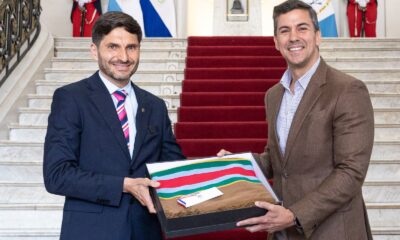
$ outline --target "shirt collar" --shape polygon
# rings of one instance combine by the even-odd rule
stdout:
[[[306,89],[312,77],[316,71],[320,63],[321,58],[319,56],[318,59],[308,71],[302,76],[297,81],[304,90]],[[290,85],[292,77],[292,75],[289,67],[284,73],[280,81],[280,82],[283,86],[285,89],[289,90]]]
[[[125,86],[122,88],[120,88],[109,81],[100,70],[98,73],[100,78],[105,85],[107,89],[111,96],[115,91],[120,90],[125,90],[125,91],[128,95],[132,94],[132,84],[131,86],[130,82]]]

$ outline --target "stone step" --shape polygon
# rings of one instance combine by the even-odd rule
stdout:
[[[400,213],[400,203],[367,203],[366,205],[367,207],[368,215],[370,223],[372,227],[400,227],[400,221],[398,221],[398,217]]]
[[[393,80],[389,81],[385,80],[371,80],[365,81],[365,83],[370,93],[379,94],[379,93],[394,94],[400,94],[400,79],[398,80]]]
[[[372,57],[384,57],[395,58],[400,56],[400,47],[359,47],[353,46],[355,47],[330,47],[320,48],[320,53],[323,58],[350,58],[356,56],[359,58]]]
[[[9,129],[9,139],[12,141],[35,142],[43,142],[47,127],[47,125],[36,125],[38,124],[30,125],[23,125],[16,123],[12,123],[8,125]],[[375,124],[375,141],[400,141],[400,124]],[[177,99],[172,99],[173,101]],[[50,98],[46,99],[49,100]]]
[[[162,59],[158,58],[154,59],[145,58],[141,58],[138,70],[144,70],[159,69],[172,70],[185,69],[185,59]],[[51,68],[72,69],[95,69],[98,67],[98,63],[94,60],[90,58],[53,58],[51,61]]]
[[[374,144],[371,157],[371,160],[382,161],[395,161],[400,160],[400,141],[375,141]]]
[[[13,204],[29,203],[48,204],[63,203],[64,199],[63,197],[48,193],[45,189],[42,182],[0,182],[0,204],[12,203]],[[363,194],[366,203],[393,203],[400,202],[400,181],[366,181],[363,186]],[[42,163],[41,161],[39,162],[35,162],[24,165],[30,167],[34,166],[37,167],[41,167]]]
[[[30,162],[33,160],[43,160],[43,143],[23,142],[10,141],[6,140],[2,140],[0,143],[0,162]]]
[[[44,227],[48,229],[59,229],[61,226],[62,215],[62,211],[61,204],[17,204],[13,205],[7,204],[0,204],[0,219],[6,219],[5,221],[1,220],[0,231],[10,229],[36,229],[38,230]]]
[[[377,68],[371,69],[373,68],[367,69],[352,69],[346,68],[348,69],[339,69],[342,71],[348,74],[366,82],[370,81],[385,80],[399,80],[400,78],[400,68],[382,69],[375,69]]]
[[[373,237],[374,240],[400,240],[400,227],[372,227],[372,231]]]
[[[0,182],[0,204],[27,204],[31,203],[44,204],[62,204],[64,201],[64,197],[48,193],[45,189],[43,183],[33,183],[28,182],[20,183]]]
[[[20,161],[22,162],[14,161],[2,161],[0,165],[0,172],[2,173],[0,176],[0,183],[17,183],[21,184],[26,183],[43,183],[42,167],[40,159],[35,161],[31,160],[29,161]],[[366,178],[366,182],[400,182],[400,160],[394,160],[392,161],[371,161],[368,172]]]
[[[18,123],[22,125],[47,125],[47,119],[50,112],[49,108],[38,109],[32,108],[19,108],[19,119]],[[399,122],[400,116],[400,109],[374,109],[375,120],[375,124],[395,124]],[[173,109],[168,109],[170,119],[171,119],[172,123],[177,123],[177,108]]]
[[[363,193],[364,199],[366,203],[393,203],[400,202],[400,181],[365,181],[363,185]]]
[[[329,58],[324,58],[325,61],[332,66],[339,69],[346,68],[365,69],[369,69],[372,67],[381,69],[385,69],[400,68],[400,58],[396,57],[390,57],[392,58],[384,57],[377,57],[373,58],[369,57],[360,58],[356,57],[333,57]],[[56,57],[51,60],[51,64],[52,68],[75,69],[94,69],[98,67],[97,62],[91,58],[83,58],[79,57],[73,58],[66,58]],[[158,58],[154,59],[144,58],[144,57],[140,59],[139,70],[158,69],[166,69],[170,70],[179,69],[184,69],[185,65],[185,59],[162,59]]]
[[[400,94],[370,94],[373,107],[383,109],[400,108]],[[52,95],[46,95],[28,94],[28,107],[33,108],[49,108],[52,100]],[[158,95],[165,100],[168,108],[176,108],[180,106],[180,94],[172,94],[170,95]]]
[[[52,100],[52,95],[46,95],[28,94],[28,107],[31,108],[50,108]],[[180,95],[176,94],[171,94],[169,95],[158,95],[158,97],[162,98],[166,103],[167,108],[171,108],[174,109],[180,106]]]
[[[47,121],[50,111],[51,110],[47,108],[45,109],[22,108],[20,108],[19,111],[19,122],[17,122],[21,125],[35,125],[33,126],[42,125],[47,125]],[[168,109],[169,116],[171,120],[172,124],[177,122],[177,109]]]
[[[184,74],[183,70],[142,70],[137,72],[130,78],[134,81],[153,81],[160,82],[158,81],[171,82],[177,82],[177,81],[181,82],[184,78]],[[45,78],[47,80],[80,80],[87,77],[91,76],[97,69],[56,69],[48,68],[44,70]]]
[[[39,160],[43,159],[43,142],[25,142],[5,140],[0,140],[0,162],[30,162],[33,160]],[[371,160],[382,161],[393,161],[400,160],[400,141],[375,141],[372,153]]]
[[[10,230],[6,230],[0,231],[0,239],[3,240],[59,240],[59,235],[60,229],[40,229],[36,230],[26,229],[12,229]],[[400,240],[400,228],[390,227],[385,227],[383,228],[372,228],[373,240]]]
[[[400,40],[397,38],[347,38],[342,37],[338,38],[324,38],[322,42],[321,47],[345,47],[358,48],[379,47],[383,47],[381,46],[390,47],[400,47]]]
[[[377,181],[380,182],[389,181],[393,182],[393,181],[397,182],[400,181],[400,160],[392,160],[388,161],[378,160],[377,161],[373,160],[370,163],[366,178],[366,181],[371,182]]]
[[[137,80],[133,82],[138,86],[156,95],[177,94],[182,93],[182,83],[179,81],[143,81]],[[39,95],[52,95],[56,89],[63,86],[76,81],[70,80],[38,80],[35,82],[36,86],[36,93]]]
[[[324,38],[322,42],[321,47],[350,47],[354,48],[379,47],[385,46],[386,47],[400,47],[400,40],[397,38],[348,38],[342,37],[340,38]],[[149,47],[187,47],[187,38],[144,38],[141,43],[142,48]],[[73,47],[74,46],[82,46],[86,45],[89,46],[91,42],[91,38],[83,38],[61,37],[57,37],[54,41],[56,47],[63,46]]]
[[[4,205],[0,205],[0,219],[7,219],[7,221],[2,221],[2,225],[0,226],[0,230],[14,229],[16,225],[20,229],[40,229],[44,226],[49,229],[55,229],[60,228],[62,216],[62,204],[13,204],[15,205],[6,204]],[[398,221],[398,216],[400,213],[400,203],[392,203],[390,204],[367,204],[369,218],[372,228],[379,228],[386,227],[396,228],[400,227],[400,221]]]
[[[181,59],[186,57],[186,48],[178,47],[174,48],[143,48],[139,51],[142,58],[160,58],[177,59]],[[72,58],[70,57],[88,58],[92,57],[89,47],[56,47],[54,52],[55,57]]]
[[[187,46],[187,39],[185,38],[144,38],[141,43],[141,48],[155,48],[153,47],[160,48],[182,48]],[[91,38],[86,38],[58,37],[54,39],[55,47],[80,47],[85,46],[89,47],[92,41]]]
[[[375,135],[374,139],[377,141],[400,141],[400,124],[375,124]]]
[[[383,93],[378,94],[370,93],[371,99],[372,104],[374,109],[381,108],[381,109],[385,109],[400,108],[400,96],[399,94]]]
[[[340,69],[344,72],[361,80],[366,82],[370,81],[385,80],[400,80],[400,69]],[[184,70],[139,70],[132,76],[132,80],[147,81],[182,81],[184,78]],[[79,80],[92,75],[97,69],[62,69],[48,68],[44,70],[46,80]]]
[[[55,229],[47,228],[42,228],[34,229],[22,228],[24,229],[18,228],[13,228],[9,229],[0,229],[0,239],[3,240],[59,240],[60,228],[53,228]]]
[[[378,109],[374,109],[374,114],[375,124],[398,124],[400,121],[400,108],[382,109],[376,108]]]
[[[336,68],[341,69],[351,68],[360,69],[369,69],[372,67],[378,69],[383,69],[400,68],[400,58],[396,57],[328,57],[323,59],[330,65]]]

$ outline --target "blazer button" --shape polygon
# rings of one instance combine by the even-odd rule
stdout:
[[[287,172],[285,170],[283,173],[283,177],[286,178],[290,177],[289,176]]]
[[[131,168],[129,171],[129,175],[133,175],[134,172]]]

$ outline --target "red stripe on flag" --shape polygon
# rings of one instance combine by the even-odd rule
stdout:
[[[172,188],[179,187],[187,185],[195,184],[203,182],[212,180],[226,175],[237,174],[239,174],[245,176],[251,176],[255,177],[256,176],[253,170],[248,170],[238,167],[234,167],[232,168],[226,169],[218,171],[196,174],[188,176],[180,177],[168,180],[157,180],[160,184],[159,189],[164,188]]]

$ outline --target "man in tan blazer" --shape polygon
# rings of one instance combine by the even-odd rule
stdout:
[[[283,207],[263,202],[256,202],[257,206],[268,210],[266,215],[241,221],[237,226],[247,226],[248,231],[269,231],[274,239],[324,239],[357,240],[372,239],[367,213],[362,195],[362,187],[367,171],[372,149],[374,134],[373,110],[366,86],[360,81],[328,66],[318,53],[321,39],[316,12],[311,7],[300,1],[289,0],[274,8],[274,37],[276,47],[287,61],[288,67],[280,83],[268,90],[265,97],[265,102],[268,124],[268,143],[263,154],[259,155],[259,162],[266,176],[273,179],[273,189],[283,202]],[[226,153],[223,149],[218,155]]]

